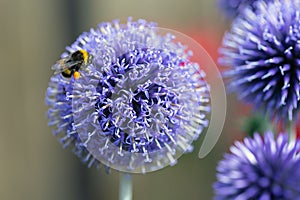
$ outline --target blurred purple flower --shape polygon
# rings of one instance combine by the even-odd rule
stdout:
[[[272,132],[267,132],[263,137],[256,133],[253,138],[245,138],[243,142],[235,142],[235,145],[230,148],[230,153],[224,155],[224,159],[219,162],[217,169],[217,181],[214,185],[215,193],[215,199],[229,200],[233,199],[237,200],[260,199],[267,200],[276,199],[295,200],[300,199],[300,153],[300,141],[292,141],[288,142],[288,134],[280,134],[276,140],[275,140]]]
[[[300,0],[286,0],[284,1],[276,1],[268,4],[263,1],[256,2],[256,11],[246,8],[241,16],[234,21],[230,31],[226,33],[223,39],[223,46],[220,50],[222,55],[219,61],[222,65],[231,67],[224,75],[231,80],[229,87],[237,93],[242,100],[254,104],[256,108],[264,110],[272,117],[286,121],[297,120],[300,102],[300,37]]]
[[[89,52],[93,59],[87,66],[80,70],[81,76],[78,80],[64,78],[61,74],[54,75],[51,79],[48,90],[46,100],[49,107],[49,117],[50,125],[56,126],[55,133],[59,132],[63,134],[62,140],[64,144],[72,144],[76,150],[81,152],[80,157],[85,156],[94,162],[99,161],[107,166],[122,171],[140,173],[157,170],[167,165],[172,165],[176,163],[176,159],[184,153],[192,150],[191,144],[208,124],[206,116],[209,112],[209,91],[206,83],[203,78],[204,74],[199,68],[198,64],[189,61],[190,54],[183,45],[174,42],[175,36],[170,34],[160,35],[159,30],[154,23],[149,23],[144,20],[133,21],[129,20],[126,24],[121,24],[117,21],[100,24],[97,29],[92,29],[88,32],[81,35],[67,50],[61,57],[65,57],[76,50],[83,49]]]
[[[259,0],[218,0],[217,2],[219,8],[225,16],[229,19],[233,19],[238,16],[238,15],[243,13],[243,10],[247,7],[251,8],[252,10],[255,6],[253,5]],[[263,0],[266,2],[267,2],[272,0]]]

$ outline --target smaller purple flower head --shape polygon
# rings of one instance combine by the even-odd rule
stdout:
[[[219,8],[225,16],[226,17],[229,19],[233,19],[239,15],[243,13],[243,9],[244,9],[247,7],[254,9],[255,6],[254,5],[257,0],[218,0],[217,2]],[[266,2],[271,1],[269,0],[263,0]]]
[[[82,49],[90,55],[87,64],[78,69],[74,67],[71,69],[80,71],[80,78],[66,78],[72,71],[66,71],[64,76],[60,74],[54,74],[49,84],[46,97],[46,101],[49,107],[48,117],[51,125],[56,127],[54,133],[62,135],[62,141],[65,146],[73,145],[78,155],[93,163],[100,162],[107,166],[120,171],[139,173],[143,173],[160,169],[166,166],[175,164],[177,159],[184,153],[192,150],[192,143],[208,125],[207,115],[210,110],[209,102],[210,100],[208,87],[204,79],[204,72],[199,69],[199,64],[189,61],[190,53],[186,47],[175,41],[175,36],[169,33],[165,35],[159,34],[159,30],[154,23],[149,23],[144,20],[133,21],[129,19],[127,24],[121,24],[117,21],[99,24],[97,28],[83,34],[62,54],[62,58],[68,57],[72,53]]]
[[[219,61],[222,65],[228,66],[231,68],[223,74],[230,79],[229,88],[236,92],[241,99],[248,103],[252,104],[257,108],[264,111],[271,117],[285,121],[297,120],[299,114],[300,100],[300,16],[299,12],[300,8],[300,0],[285,0],[283,1],[276,1],[267,4],[264,0],[256,2],[256,11],[246,8],[241,16],[234,21],[230,31],[226,33],[223,39],[223,46],[220,50],[222,55]]]
[[[217,169],[217,181],[214,185],[215,193],[215,199],[226,200],[271,200],[275,199],[294,200],[300,200],[300,141],[288,141],[288,134],[280,134],[275,140],[273,132],[267,132],[262,136],[256,133],[253,138],[245,138],[243,142],[235,142],[235,145],[230,148],[230,153],[224,155],[224,159],[219,162]]]

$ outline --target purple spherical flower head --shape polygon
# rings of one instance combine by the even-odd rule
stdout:
[[[300,8],[300,0],[287,0],[283,1],[276,1],[268,4],[263,1],[256,2],[256,11],[249,9],[244,9],[244,14],[234,21],[230,32],[226,33],[223,40],[223,46],[220,51],[222,56],[219,62],[224,65],[232,68],[224,74],[230,79],[230,88],[236,91],[240,98],[249,103],[255,104],[256,108],[263,109],[272,117],[286,121],[297,120],[300,103],[300,30],[300,16],[299,12]]]
[[[275,199],[294,200],[300,200],[300,194],[300,141],[288,141],[288,134],[280,134],[277,139],[274,139],[274,134],[268,131],[263,137],[256,133],[253,138],[245,138],[243,142],[235,142],[235,145],[230,148],[230,153],[225,155],[223,160],[220,161],[217,168],[217,181],[214,185],[215,193],[215,199],[230,200],[271,200]]]
[[[206,117],[209,111],[209,90],[204,79],[204,73],[199,68],[198,64],[189,61],[190,54],[183,45],[174,42],[175,36],[170,34],[160,36],[159,29],[152,23],[148,23],[144,20],[133,21],[129,20],[126,24],[121,24],[117,21],[110,23],[102,23],[95,29],[81,35],[67,50],[62,56],[63,57],[79,49],[85,49],[92,57],[91,62],[80,71],[81,77],[77,80],[64,81],[64,77],[57,75],[53,77],[48,90],[47,99],[49,103],[50,123],[55,125],[59,128],[63,126],[63,132],[74,131],[78,139],[77,143],[88,152],[88,156],[112,168],[122,171],[138,173],[143,173],[160,169],[167,165],[176,164],[176,159],[184,153],[192,150],[191,144],[208,124]],[[68,103],[57,101],[63,92],[64,100]],[[57,108],[60,104],[71,106],[63,109]],[[74,134],[64,136],[68,138]]]

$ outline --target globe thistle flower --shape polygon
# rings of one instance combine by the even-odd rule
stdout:
[[[238,16],[238,15],[243,13],[243,10],[247,7],[254,9],[256,0],[218,0],[218,6],[219,8],[225,16],[226,17],[229,19],[233,19]],[[267,2],[272,0],[263,0],[266,2]]]
[[[286,0],[284,1],[276,1],[268,4],[263,1],[258,1],[256,5],[256,10],[254,11],[248,8],[244,9],[244,14],[234,21],[230,31],[226,33],[223,39],[223,46],[220,50],[222,56],[219,61],[222,65],[231,67],[228,71],[224,73],[225,77],[229,78],[230,82],[229,87],[237,93],[241,99],[248,103],[252,103],[256,108],[260,109],[269,114],[269,116],[277,119],[281,119],[285,122],[295,120],[297,120],[299,111],[300,89],[299,83],[300,79],[300,48],[299,44],[300,38],[300,34],[299,30],[300,24],[300,17],[299,13],[300,7],[300,0]]]
[[[100,23],[98,27],[80,35],[76,41],[62,54],[62,58],[69,56],[73,52],[82,49],[88,52],[91,56],[90,62],[85,66],[80,68],[80,78],[66,78],[60,74],[54,74],[51,79],[46,97],[46,101],[49,107],[49,118],[50,124],[56,127],[55,134],[59,132],[63,137],[62,141],[65,145],[70,144],[75,146],[75,151],[80,152],[79,156],[90,162],[100,162],[107,166],[120,171],[139,173],[143,173],[160,169],[167,165],[172,165],[176,163],[176,159],[184,153],[192,150],[191,144],[202,132],[209,122],[205,117],[209,112],[209,90],[204,79],[204,72],[200,70],[198,64],[190,61],[191,52],[187,51],[186,47],[175,41],[175,36],[170,34],[160,35],[159,30],[154,23],[149,23],[144,20],[133,21],[129,19],[127,24],[120,24],[117,20],[110,23]]]
[[[230,148],[230,153],[224,155],[224,159],[219,162],[217,169],[217,181],[214,185],[215,193],[215,199],[229,200],[230,199],[278,199],[293,200],[300,199],[300,190],[299,186],[300,182],[300,145],[299,141],[292,141],[288,142],[288,134],[280,134],[277,139],[274,139],[274,134],[267,131],[263,137],[256,133],[253,138],[245,138],[243,142],[235,142],[235,145]]]

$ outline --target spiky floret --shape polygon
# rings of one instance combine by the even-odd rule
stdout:
[[[278,119],[282,119],[285,121],[297,120],[299,111],[300,89],[299,85],[300,79],[300,17],[299,11],[300,9],[300,0],[287,0],[283,1],[276,1],[269,3],[262,1],[257,1],[255,11],[249,8],[245,9],[242,15],[234,21],[230,31],[225,34],[223,41],[223,46],[220,50],[222,55],[219,61],[222,65],[231,67],[224,75],[230,80],[229,87],[238,94],[240,98],[249,103],[253,104],[256,108],[265,110],[271,117],[275,116]]]
[[[88,167],[94,166],[99,167],[99,162],[89,152],[83,144],[78,134],[75,129],[73,116],[72,109],[72,101],[68,97],[71,93],[73,89],[73,80],[65,80],[62,76],[58,75],[54,75],[50,80],[48,88],[46,92],[46,104],[50,107],[47,114],[49,119],[49,126],[55,126],[53,133],[55,136],[59,136],[61,142],[64,148],[71,147],[74,153],[80,158],[83,163],[87,163]]]

